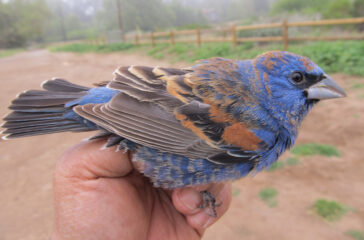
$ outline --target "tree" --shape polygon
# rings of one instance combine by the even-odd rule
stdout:
[[[179,1],[173,0],[168,3],[166,3],[161,0],[135,0],[131,1],[127,0],[120,0],[122,29],[125,31],[132,31],[138,29],[145,31],[149,31],[181,26],[187,24],[202,23],[206,22],[200,11],[188,6],[182,5]],[[103,10],[99,12],[99,18],[101,21],[103,26],[108,30],[112,30],[117,29],[119,25],[117,7],[115,0],[104,0]]]
[[[314,0],[304,0],[306,1],[298,0],[278,0],[274,5],[272,12],[276,14],[280,14],[285,12],[292,13],[315,14],[319,13],[325,18],[341,18],[355,16],[353,9],[363,9],[364,1],[362,0],[322,0],[318,1]]]
[[[324,18],[340,18],[351,17],[352,15],[352,8],[353,6],[350,0],[334,0],[330,2],[326,8],[324,8],[320,9]]]
[[[25,45],[29,41],[42,41],[43,37],[44,30],[47,19],[51,17],[51,13],[45,1],[43,0],[30,0],[26,1],[22,0],[11,0],[5,3],[0,1],[0,27],[2,30],[0,33],[0,47],[20,47]]]
[[[352,10],[352,15],[355,17],[360,17],[364,16],[364,0],[354,0]]]
[[[173,19],[172,24],[173,26],[178,27],[188,25],[201,25],[206,24],[206,20],[202,14],[200,10],[196,10],[196,9],[189,6],[183,5],[177,0],[173,0],[170,4],[167,4],[167,6],[170,10],[172,13],[171,15]]]

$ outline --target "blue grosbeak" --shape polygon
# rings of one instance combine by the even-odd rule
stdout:
[[[344,91],[318,66],[307,58],[287,52],[273,51],[262,54],[251,60],[233,60],[218,58],[204,60],[191,68],[183,69],[137,66],[122,67],[116,70],[114,79],[109,82],[104,82],[91,89],[73,84],[61,79],[53,79],[42,84],[43,90],[32,90],[22,93],[11,104],[12,113],[5,118],[4,131],[6,139],[65,131],[82,131],[101,130],[94,138],[108,137],[108,147],[118,145],[118,149],[126,149],[134,151],[133,160],[143,174],[151,179],[155,187],[173,188],[239,179],[254,170],[259,171],[270,166],[283,152],[294,144],[301,122],[312,107],[320,100],[346,96]],[[210,198],[209,194],[205,193],[205,197]]]

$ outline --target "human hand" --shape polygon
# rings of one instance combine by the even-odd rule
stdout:
[[[61,158],[57,164],[54,176],[54,202],[55,214],[53,240],[80,239],[106,239],[110,240],[115,239],[131,240],[138,239],[200,239],[206,228],[218,220],[227,210],[231,201],[231,183],[218,183],[202,186],[171,190],[153,188],[149,180],[136,171],[129,158],[130,153],[115,152],[115,148],[110,148],[100,151],[101,147],[106,143],[102,140],[96,140],[81,143],[68,150]],[[198,208],[202,200],[200,192],[204,190],[211,192],[222,205],[216,209],[219,217],[215,218],[207,214],[208,209]]]

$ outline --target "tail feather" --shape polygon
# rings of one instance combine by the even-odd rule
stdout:
[[[72,93],[62,92],[44,91],[41,93],[36,93],[32,90],[23,93],[19,95],[16,99],[12,101],[12,103],[10,107],[46,107],[53,106],[62,105],[66,102],[68,102],[81,97],[85,95],[86,92],[82,92]]]
[[[35,119],[40,120],[59,120],[63,119],[63,114],[59,113],[34,113],[30,112],[26,114],[25,114],[21,112],[13,112],[11,113],[5,117],[4,116],[4,121],[13,122],[21,122],[33,120]]]
[[[48,134],[60,132],[71,131],[76,132],[89,131],[90,129],[84,127],[80,127],[80,125],[78,125],[74,124],[76,125],[63,126],[48,128],[46,129],[42,128],[41,130],[35,130],[31,131],[8,134],[2,137],[3,140],[13,139],[16,138],[34,136]]]
[[[21,113],[21,112],[26,113],[41,113],[39,112],[46,113],[60,113],[64,112],[64,106],[62,105],[58,105],[56,106],[44,107],[18,106],[9,106],[9,109],[14,110],[14,112]]]
[[[46,130],[55,129],[69,129],[70,125],[72,127],[80,127],[80,125],[72,121],[58,121],[60,122],[56,122],[39,125],[34,125],[22,127],[15,127],[10,129],[10,128],[4,131],[4,134],[9,134],[7,133],[15,134],[29,132],[34,132],[44,130],[46,127]]]
[[[72,111],[72,107],[66,107],[65,104],[80,98],[86,95],[89,88],[74,84],[62,79],[55,79],[44,82],[42,85],[44,90],[30,90],[18,95],[16,99],[12,101],[9,109],[14,110],[4,118],[5,123],[1,126],[6,129],[2,133],[7,135],[2,138],[7,139],[45,134],[67,131],[87,131],[91,129],[82,123],[79,119],[72,119],[66,118],[66,114]]]
[[[51,120],[40,120],[22,121],[14,121],[16,122],[10,121],[6,122],[1,126],[8,129],[10,128],[15,129],[19,129],[32,127],[48,125],[47,126],[63,124],[75,123],[71,120],[57,119],[56,121],[53,119],[49,119]],[[6,131],[3,132],[6,133]]]
[[[42,83],[42,88],[49,91],[66,92],[79,92],[88,91],[90,88],[74,84],[67,81],[63,79],[51,79],[53,80],[48,80]]]

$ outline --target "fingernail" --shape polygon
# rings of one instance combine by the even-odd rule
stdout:
[[[195,210],[200,204],[202,200],[202,196],[201,196],[200,192],[190,188],[185,188],[181,190],[178,195],[180,200],[187,208],[191,210]]]

